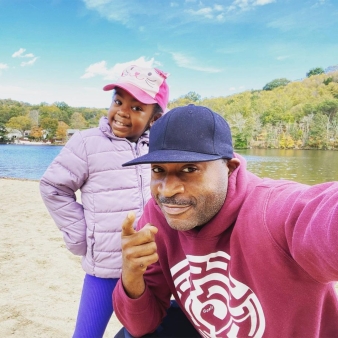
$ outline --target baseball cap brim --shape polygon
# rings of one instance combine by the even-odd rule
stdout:
[[[155,163],[183,163],[204,162],[211,161],[221,159],[223,155],[213,154],[205,154],[187,151],[175,150],[165,150],[161,150],[153,151],[147,154],[134,159],[134,160],[127,162],[122,165],[123,167],[128,166],[140,164]]]
[[[125,90],[139,101],[142,103],[147,104],[153,104],[157,103],[157,101],[149,95],[139,88],[131,84],[126,82],[122,83],[116,82],[118,83],[109,84],[103,87],[103,90],[106,91],[112,90],[116,88],[116,87],[121,88]]]

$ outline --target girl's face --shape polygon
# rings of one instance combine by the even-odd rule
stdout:
[[[120,88],[116,88],[112,103],[108,112],[108,121],[115,136],[122,138],[126,138],[132,142],[136,142],[139,138],[149,127],[155,120],[156,116],[153,116],[153,111],[155,107],[155,104],[145,104],[140,102],[126,91]]]

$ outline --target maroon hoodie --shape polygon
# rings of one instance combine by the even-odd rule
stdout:
[[[138,225],[139,229],[148,222],[159,228],[156,238],[159,261],[148,268],[145,274],[146,290],[139,299],[129,299],[120,281],[114,292],[114,307],[117,317],[132,335],[139,336],[154,331],[164,317],[172,294],[202,337],[302,337],[338,337],[338,302],[333,282],[338,280],[338,182],[334,182],[310,186],[283,180],[260,179],[246,170],[245,161],[239,155],[241,166],[233,172],[229,179],[229,187],[225,203],[219,213],[199,230],[177,231],[170,228],[155,201],[151,198]]]

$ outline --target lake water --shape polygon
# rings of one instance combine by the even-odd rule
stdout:
[[[63,146],[33,145],[0,145],[0,177],[22,178],[26,179],[39,180],[51,162],[59,153]]]
[[[236,152],[243,156],[247,161],[249,170],[261,177],[268,177],[276,179],[288,179],[312,185],[318,183],[330,181],[338,181],[338,151],[302,150],[257,149],[236,150]],[[39,180],[49,165],[61,150],[63,146],[5,145],[0,145],[0,177],[22,178],[27,179]]]
[[[292,150],[270,149],[249,149],[247,150],[237,150],[236,152],[244,157],[247,161],[247,166],[250,171],[261,177],[268,177],[276,179],[286,179],[312,185],[314,184],[332,181],[338,181],[338,151],[306,150]]]

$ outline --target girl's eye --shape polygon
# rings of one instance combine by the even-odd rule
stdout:
[[[137,111],[141,111],[144,110],[140,107],[132,107],[132,110]]]
[[[121,101],[116,99],[115,101],[114,99],[114,103],[117,105],[121,105]]]

